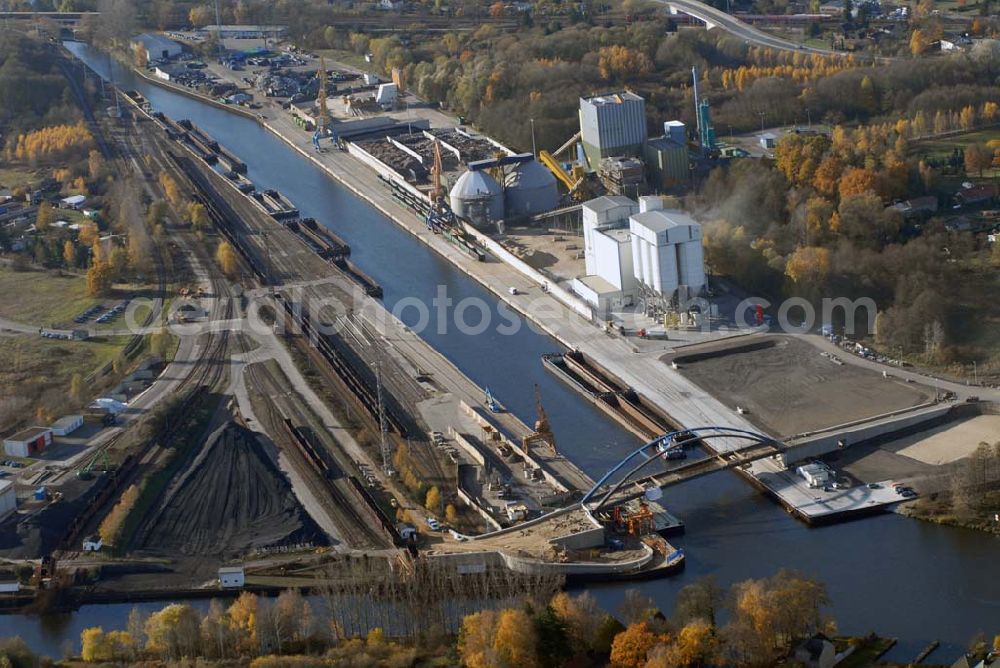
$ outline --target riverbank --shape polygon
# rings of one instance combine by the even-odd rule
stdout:
[[[955,513],[949,492],[940,492],[901,505],[896,509],[897,513],[903,516],[935,524],[977,531],[1000,536],[1000,520],[995,509],[1000,509],[1000,488],[980,493],[975,503],[977,510],[967,514]]]

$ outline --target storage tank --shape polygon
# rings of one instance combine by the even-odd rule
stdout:
[[[507,177],[505,196],[506,212],[508,216],[530,216],[557,208],[559,196],[555,177],[548,169],[533,159],[519,164]]]
[[[450,201],[452,210],[456,216],[467,219],[474,225],[478,227],[485,227],[504,218],[504,202],[503,191],[495,179],[486,172],[482,171],[467,171],[458,180],[450,192]]]

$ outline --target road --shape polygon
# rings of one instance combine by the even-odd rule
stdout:
[[[697,0],[656,0],[661,4],[667,5],[671,10],[687,14],[744,39],[747,43],[775,49],[830,56],[846,56],[846,53],[801,44],[770,35],[724,12]]]

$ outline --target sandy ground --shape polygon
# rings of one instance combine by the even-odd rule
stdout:
[[[147,532],[144,548],[170,554],[234,557],[256,547],[305,542],[324,544],[325,537],[296,501],[287,482],[251,433],[232,423],[207,446],[210,450],[161,509]]]
[[[932,398],[932,391],[927,388],[883,378],[877,373],[848,364],[837,365],[805,340],[789,336],[774,336],[775,346],[761,350],[735,351],[707,359],[682,363],[681,372],[708,392],[729,406],[749,408],[749,419],[761,428],[778,437],[787,437],[919,405]],[[732,346],[740,346],[740,340],[734,340]]]
[[[506,230],[507,238],[502,241],[504,246],[532,267],[556,277],[560,280],[569,280],[586,273],[585,269],[583,237],[568,231],[543,230],[536,227],[508,227]]]
[[[983,442],[991,444],[1000,441],[1000,415],[981,415],[972,418],[939,426],[924,433],[903,438],[883,446],[885,449],[894,451],[898,454],[929,464],[939,465],[951,462],[969,455]]]

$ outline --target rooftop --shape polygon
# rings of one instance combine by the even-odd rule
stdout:
[[[580,283],[589,288],[598,294],[619,293],[620,289],[602,277],[595,275],[586,275],[577,279]]]
[[[648,145],[656,149],[662,150],[666,150],[680,148],[685,148],[684,144],[677,142],[666,136],[662,136],[647,140]]]
[[[45,427],[34,426],[22,430],[10,436],[4,440],[21,441],[30,440],[35,438],[50,431],[50,429]]]
[[[165,50],[180,49],[180,44],[159,34],[151,33],[143,33],[133,38],[133,42],[141,42],[149,51],[159,52]]]
[[[653,232],[658,233],[670,229],[695,226],[700,228],[700,224],[687,214],[676,210],[654,210],[633,214],[630,219],[637,224]]]
[[[8,489],[13,489],[14,483],[12,480],[4,479],[0,479],[0,493]]]
[[[637,206],[636,202],[625,196],[602,196],[583,203],[582,207],[595,212],[603,212],[621,206]]]
[[[625,243],[631,241],[631,234],[629,228],[619,227],[618,228],[602,229],[597,230],[597,232],[605,235],[620,243]]]
[[[580,98],[596,105],[622,104],[629,101],[634,101],[643,102],[644,98],[634,93],[627,91],[619,91],[599,94]]]

